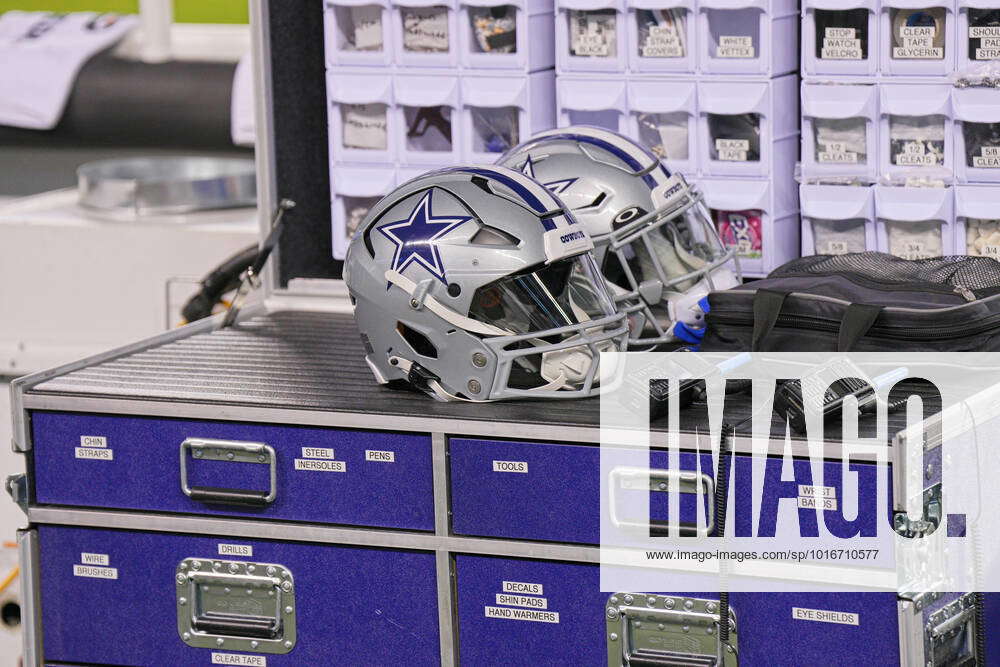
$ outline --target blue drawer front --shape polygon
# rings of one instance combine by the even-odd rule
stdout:
[[[501,664],[534,665],[585,665],[602,666],[607,665],[604,610],[609,594],[600,592],[599,567],[592,565],[470,556],[456,557],[461,665],[472,666]],[[889,593],[813,594],[770,594],[731,594],[731,603],[739,623],[740,666],[745,667],[781,667],[863,665],[899,665],[896,595]],[[548,611],[559,613],[558,623],[487,617],[486,607],[495,607],[504,582],[541,584]],[[859,613],[859,626],[797,620],[792,618],[792,607]],[[718,594],[697,594],[702,598],[717,598]]]
[[[454,438],[450,441],[452,524],[454,533],[482,536],[595,544],[600,542],[600,448],[595,446],[506,441],[491,441]],[[652,493],[650,497],[650,512],[653,519],[666,519],[668,502],[666,494]],[[696,497],[692,494],[682,494],[680,501],[681,520],[694,522],[696,514]],[[494,461],[501,461],[527,464],[527,472],[495,471]],[[667,452],[653,451],[650,458],[653,468],[667,469]],[[680,456],[680,467],[686,470],[695,470],[695,455],[685,453]],[[711,456],[702,456],[702,467],[711,474]],[[639,492],[622,490],[622,495]]]
[[[237,516],[433,531],[433,492],[430,436],[424,435],[237,423],[37,412],[32,414],[34,442],[35,491],[38,503]],[[277,453],[277,494],[273,503],[261,509],[201,503],[185,496],[180,487],[179,446],[188,437],[268,443]],[[266,490],[269,486],[268,465],[194,459],[188,454],[188,483],[193,486]],[[346,471],[295,470],[295,459],[302,459],[302,447],[334,449],[334,459],[346,465]],[[104,436],[113,455],[113,460],[92,460],[76,458],[81,436]],[[393,451],[394,462],[365,460],[368,451]]]
[[[266,655],[268,667],[345,664],[440,665],[434,555],[429,553],[350,548],[338,546],[74,528],[58,526],[39,526],[41,589],[45,657],[49,661],[120,665],[167,666],[211,664],[211,649],[189,647],[178,635],[174,580],[175,568],[187,556],[278,563],[292,571],[296,592],[297,643],[288,655]],[[84,578],[73,574],[83,552],[107,554],[110,567],[117,568],[117,579]],[[219,557],[219,543],[253,546],[253,558]]]
[[[450,444],[452,523],[454,533],[481,536],[594,544],[600,542],[600,447],[596,446],[452,438]],[[756,525],[751,514],[753,459],[745,455],[734,458],[732,482],[734,505],[731,509],[737,536],[774,533],[776,508],[796,502],[798,484],[820,484],[812,479],[809,461],[802,459],[793,461],[794,480],[782,480],[782,458],[773,457],[766,461],[762,505],[769,509]],[[878,482],[874,464],[852,464],[850,474],[857,473],[861,507],[874,508]],[[818,530],[818,522],[825,522],[830,530],[853,535],[853,524],[836,515],[817,518],[815,510],[799,510],[802,529]],[[838,499],[843,498],[844,475],[840,463],[824,463],[824,484],[834,487]],[[668,495],[654,492],[650,495],[650,516],[654,519],[667,519]],[[693,522],[696,516],[696,495],[680,495],[680,521]],[[655,469],[670,469],[667,451],[651,450],[650,466]],[[695,471],[696,454],[681,452],[679,460],[681,470]],[[700,455],[701,472],[714,478],[714,459],[709,453]],[[527,472],[495,471],[494,466],[496,461],[525,465]],[[874,515],[857,519],[873,530]],[[618,491],[623,496],[638,491]]]

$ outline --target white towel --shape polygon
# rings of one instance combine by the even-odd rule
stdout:
[[[9,11],[0,16],[0,124],[32,129],[50,129],[58,125],[79,70],[92,56],[112,46],[124,37],[127,32],[138,24],[136,16],[88,12],[61,14],[38,12]]]

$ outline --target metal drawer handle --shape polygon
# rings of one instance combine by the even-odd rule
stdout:
[[[668,521],[650,520],[649,525],[636,520],[624,519],[618,516],[617,501],[617,493],[619,489],[627,490],[648,488],[649,491],[665,493],[675,491],[682,493],[696,493],[699,486],[711,501],[707,513],[708,527],[699,527],[696,523],[684,522],[677,522],[682,536],[708,536],[714,532],[714,510],[711,503],[714,503],[715,485],[714,480],[706,474],[687,471],[622,467],[616,467],[609,472],[609,510],[611,523],[618,529],[648,531],[650,536],[667,535]]]
[[[195,438],[188,438],[180,444],[180,482],[183,493],[195,501],[211,504],[223,504],[263,507],[275,501],[277,491],[276,478],[276,455],[274,449],[267,444],[235,441]],[[267,491],[228,488],[197,486],[191,487],[188,482],[187,460],[189,450],[194,458],[200,459],[243,463],[264,464],[269,465],[269,487]]]
[[[183,641],[192,647],[217,648],[265,653],[288,653],[296,644],[296,621],[295,586],[291,571],[279,564],[187,558],[175,570],[175,593],[178,618],[178,631]]]

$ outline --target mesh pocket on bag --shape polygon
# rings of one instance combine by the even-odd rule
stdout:
[[[907,260],[888,254],[876,252],[864,252],[841,255],[816,255],[794,260],[774,270],[768,278],[776,278],[807,274],[818,275],[836,274],[859,277],[866,280],[882,283],[904,285],[909,288],[922,287],[938,292],[943,287],[963,287],[975,291],[1000,289],[1000,262],[988,257],[954,256],[915,260]]]

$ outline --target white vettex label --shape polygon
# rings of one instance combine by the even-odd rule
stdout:
[[[302,447],[301,450],[302,454],[302,458],[323,459],[335,459],[333,448]]]
[[[752,36],[720,36],[718,45],[716,51],[716,57],[721,58],[755,58],[755,49]]]
[[[796,620],[805,620],[859,626],[859,614],[855,613],[792,607],[792,618]]]
[[[528,473],[528,463],[524,461],[506,461],[494,460],[492,463],[494,472]]]
[[[552,623],[559,624],[559,613],[548,611],[538,611],[527,609],[496,607],[492,606],[484,606],[485,616],[489,618],[496,618],[526,621]]]
[[[106,554],[91,553],[83,552],[81,555],[81,561],[84,565],[107,566],[110,564],[109,556]]]
[[[365,461],[394,463],[395,461],[394,451],[369,450],[365,450]]]
[[[103,436],[80,436],[80,447],[88,447],[106,448],[108,444],[107,438]]]
[[[798,507],[808,509],[833,510],[837,509],[836,491],[835,487],[800,485],[798,487]]]
[[[543,585],[536,583],[502,581],[502,590],[506,593],[516,593],[530,595],[543,595]]]
[[[218,548],[218,554],[228,556],[242,556],[249,557],[253,556],[253,549],[252,545],[226,544],[219,543]]]
[[[114,580],[118,578],[118,573],[117,568],[107,567],[102,567],[76,564],[72,567],[74,576],[92,578],[109,579]]]
[[[113,460],[113,449],[101,448],[77,447],[75,449],[75,458],[79,459],[102,460],[110,461]]]
[[[538,609],[547,609],[547,599],[542,597],[538,597],[499,593],[496,596],[496,604],[499,605],[523,607]]]
[[[342,461],[319,460],[313,459],[295,459],[294,466],[295,470],[302,471],[346,472],[346,462]]]
[[[254,667],[266,667],[267,663],[266,656],[224,653],[212,652],[211,657],[212,664],[221,665],[236,665]]]

